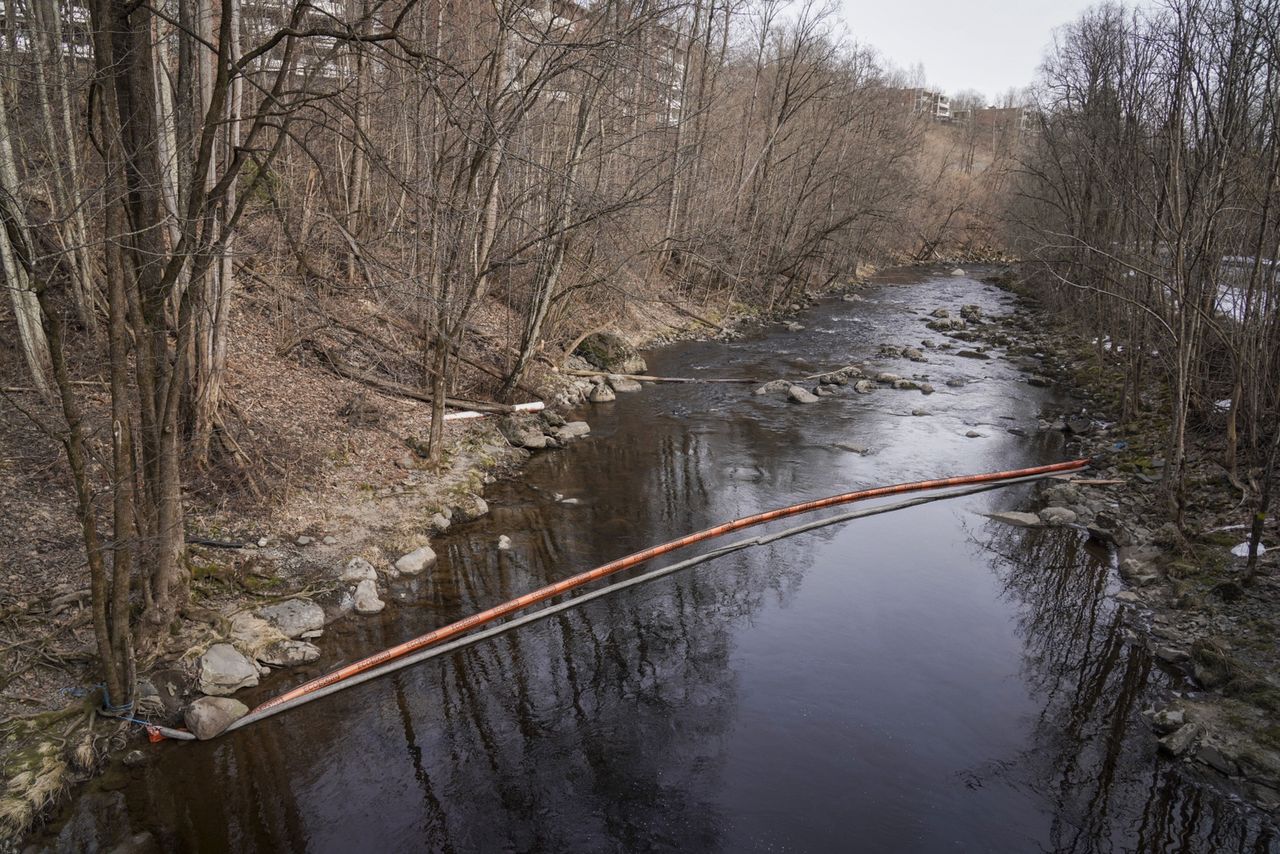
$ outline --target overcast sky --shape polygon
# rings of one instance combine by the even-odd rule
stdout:
[[[852,36],[861,44],[875,47],[888,62],[905,70],[922,62],[929,84],[952,93],[961,89],[978,89],[991,101],[1011,87],[1022,87],[1032,83],[1053,29],[1070,21],[1097,0],[867,0],[842,0],[843,18]]]

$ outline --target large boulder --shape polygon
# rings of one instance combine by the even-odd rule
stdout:
[[[191,703],[184,711],[184,721],[187,727],[198,739],[205,740],[213,738],[225,731],[230,725],[248,713],[248,707],[239,701],[225,697],[202,697]]]
[[[209,695],[222,696],[229,695],[242,688],[258,685],[259,672],[254,663],[231,645],[226,643],[219,643],[211,646],[200,659],[199,685],[201,692]]]
[[[615,333],[603,331],[588,336],[579,344],[575,352],[595,367],[608,373],[639,374],[647,370],[647,363],[627,341]]]
[[[417,575],[435,565],[438,556],[430,546],[423,546],[404,555],[396,561],[394,565],[396,570],[403,575]],[[371,579],[361,578],[359,582]]]
[[[325,621],[323,608],[310,600],[302,598],[295,598],[259,608],[256,615],[278,628],[288,639],[318,636],[323,629]]]

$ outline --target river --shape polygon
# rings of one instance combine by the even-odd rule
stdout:
[[[1124,627],[1106,555],[1073,530],[1019,530],[988,521],[980,511],[1022,508],[1023,487],[941,502],[837,526],[725,557],[313,704],[211,743],[157,745],[145,767],[108,774],[69,811],[72,825],[151,832],[166,850],[210,851],[1030,851],[1267,851],[1277,847],[1274,829],[1234,800],[1161,759],[1140,713],[1170,681]],[[326,633],[324,669],[628,552],[752,512],[871,485],[1038,464],[1063,458],[1062,436],[1035,429],[1043,407],[1063,404],[1000,358],[984,362],[930,349],[928,364],[873,359],[880,343],[920,345],[927,310],[977,302],[988,315],[1009,312],[1013,298],[974,278],[918,270],[886,276],[865,290],[863,302],[825,301],[799,316],[804,332],[766,326],[734,342],[684,342],[647,354],[654,375],[721,377],[796,377],[859,361],[906,376],[925,373],[938,392],[880,390],[801,406],[730,384],[656,385],[580,413],[594,428],[587,440],[533,457],[520,480],[497,485],[488,493],[492,514],[435,541],[441,562],[430,576],[391,587],[394,605],[377,618],[353,618]],[[248,704],[320,669],[272,678]],[[513,540],[509,553],[493,547],[502,533]]]

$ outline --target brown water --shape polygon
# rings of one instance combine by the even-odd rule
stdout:
[[[1265,821],[1155,756],[1154,740],[1138,713],[1171,683],[1123,628],[1106,559],[1073,531],[1032,531],[996,526],[977,512],[1018,507],[1028,493],[1005,490],[844,524],[717,560],[313,704],[211,743],[157,745],[149,764],[80,799],[61,838],[112,840],[126,829],[151,831],[166,849],[197,851],[661,851],[1276,851],[1276,835]],[[1036,416],[1051,400],[1000,359],[982,362],[931,351],[931,363],[871,362],[902,375],[927,374],[937,394],[884,390],[798,407],[736,385],[660,385],[583,412],[594,431],[572,449],[535,456],[520,482],[497,486],[489,495],[492,515],[436,542],[441,564],[430,577],[392,588],[396,604],[378,618],[353,619],[325,635],[323,669],[642,547],[749,513],[869,485],[1037,464],[1062,458],[1061,436],[1036,433]],[[684,343],[649,354],[652,373],[684,376],[795,376],[872,358],[878,343],[916,344],[926,336],[920,311],[977,302],[990,314],[1010,310],[1009,297],[973,279],[912,273],[885,279],[860,303],[827,302],[806,313],[804,333],[768,328],[732,343]],[[274,676],[256,700],[320,670]],[[507,554],[493,548],[500,533],[514,541]],[[959,390],[944,385],[954,375],[974,381]],[[865,457],[840,445],[868,446]]]

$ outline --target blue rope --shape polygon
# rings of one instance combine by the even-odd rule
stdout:
[[[133,701],[120,705],[114,705],[111,701],[109,690],[102,684],[103,698],[103,711],[114,717],[123,718],[127,718],[131,715],[134,705]]]

